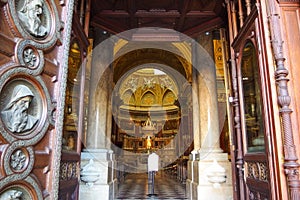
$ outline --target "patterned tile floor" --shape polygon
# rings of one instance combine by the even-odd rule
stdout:
[[[151,199],[155,200],[164,199],[186,199],[185,184],[180,183],[172,177],[167,174],[159,173],[155,175],[155,183],[154,192],[155,196],[147,196],[152,191],[148,191],[148,175],[145,173],[142,174],[130,174],[126,175],[124,183],[123,181],[119,186],[119,193],[116,199],[121,200],[136,200]]]

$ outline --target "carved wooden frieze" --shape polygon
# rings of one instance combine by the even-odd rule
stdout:
[[[31,178],[31,174],[35,163],[33,146],[39,142],[45,136],[50,124],[51,103],[50,96],[44,82],[40,76],[33,76],[27,73],[32,70],[20,66],[9,70],[0,77],[0,130],[2,138],[9,144],[6,149],[2,152],[3,160],[2,166],[6,177],[1,180],[1,185],[0,190],[2,190],[5,185],[9,185],[14,182],[13,186],[20,180],[27,179],[31,181],[27,184],[28,191],[34,189],[37,193],[42,194],[39,184],[36,180]]]
[[[246,162],[247,169],[246,172],[246,177],[248,178],[267,182],[269,178],[268,176],[269,172],[268,170],[267,163],[265,162]]]
[[[62,164],[61,162],[60,171],[60,179],[62,180],[66,180],[75,179],[79,177],[79,163],[77,162],[63,162]]]
[[[264,193],[256,191],[257,190],[251,190],[250,188],[249,193],[249,200],[266,200],[270,199],[268,195]]]

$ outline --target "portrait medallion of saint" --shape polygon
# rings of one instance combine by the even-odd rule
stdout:
[[[3,190],[5,191],[0,192],[0,199],[3,200],[23,200],[32,199],[34,198],[30,195],[29,188],[25,188],[24,186],[20,185],[16,185],[9,187],[10,188]]]
[[[16,6],[18,18],[19,18],[21,26],[31,35],[37,38],[43,38],[50,33],[50,16],[49,11],[44,0],[21,0],[19,1],[18,1]]]
[[[5,105],[1,106],[4,108],[1,111],[1,117],[4,124],[9,131],[16,134],[20,134],[24,132],[30,131],[39,121],[38,116],[36,116],[34,110],[36,110],[35,105],[31,104],[34,100],[36,103],[36,96],[32,90],[28,86],[20,84],[18,84],[11,88],[11,96],[7,95],[6,100],[7,98]]]

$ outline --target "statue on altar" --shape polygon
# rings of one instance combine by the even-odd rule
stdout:
[[[151,149],[152,144],[150,136],[147,136],[146,143],[146,147],[147,149]]]

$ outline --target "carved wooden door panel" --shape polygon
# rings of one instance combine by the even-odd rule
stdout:
[[[259,9],[255,7],[250,14],[233,43],[233,47],[237,56],[237,88],[239,96],[238,102],[239,116],[235,115],[237,142],[237,152],[235,156],[237,180],[239,181],[239,199],[272,199],[271,183],[272,181],[272,162],[269,155],[271,151],[268,136],[272,130],[270,123],[270,118],[271,114],[268,114],[268,110],[269,100],[267,94],[267,89],[265,79],[268,73],[264,67],[266,65],[264,57],[264,46],[263,48],[261,21],[259,17]]]
[[[73,0],[62,0],[58,1],[50,0],[1,0],[0,21],[0,144],[0,199],[57,199],[61,149],[62,127],[66,73],[72,18]]]

